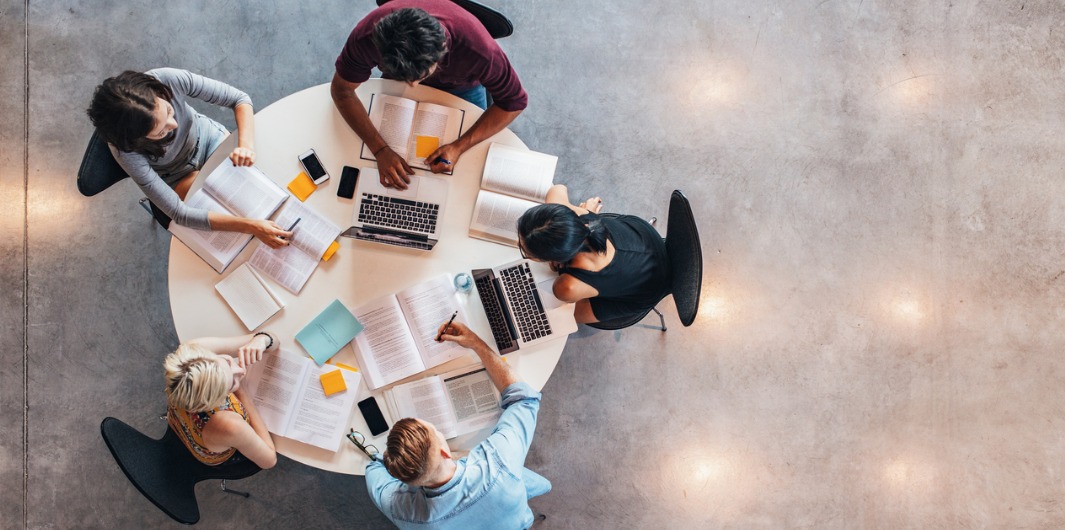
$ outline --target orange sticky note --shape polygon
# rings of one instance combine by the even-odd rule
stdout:
[[[317,189],[317,187],[311,178],[306,173],[301,171],[287,186],[288,190],[302,202]]]
[[[338,369],[321,375],[320,379],[323,387],[324,395],[329,396],[347,389],[346,384],[340,369]]]
[[[429,136],[415,135],[416,147],[416,157],[421,158],[429,157],[439,146],[440,138],[433,136]]]
[[[322,256],[322,261],[328,261],[336,253],[339,248],[339,242],[333,241]]]
[[[345,364],[337,362],[334,362],[330,364],[333,364],[341,368],[346,369],[350,371],[357,372],[358,368]]]

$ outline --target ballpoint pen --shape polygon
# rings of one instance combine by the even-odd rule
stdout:
[[[434,165],[436,163],[442,163],[447,165],[451,165],[451,162],[444,158],[439,156],[433,161]]]
[[[302,219],[301,217],[295,220],[289,227],[286,231],[291,232]]]
[[[457,309],[451,317],[444,329],[440,331],[436,339],[437,342],[441,341],[443,335],[449,331],[450,331],[451,325],[455,319],[458,313]]]

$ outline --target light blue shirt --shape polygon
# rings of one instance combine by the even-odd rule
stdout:
[[[456,461],[456,474],[440,488],[411,487],[392,477],[381,462],[372,461],[367,465],[365,473],[369,495],[379,509],[400,529],[503,529],[525,529],[533,525],[533,514],[528,504],[528,495],[522,477],[525,459],[533,437],[542,395],[523,381],[507,386],[502,395],[503,412],[491,435],[462,458]]]

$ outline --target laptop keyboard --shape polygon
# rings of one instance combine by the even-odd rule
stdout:
[[[425,234],[431,234],[435,232],[439,211],[439,204],[413,201],[399,198],[367,193],[363,193],[358,218],[360,222],[378,226]]]
[[[502,300],[498,300],[495,295],[496,292],[492,284],[492,278],[488,275],[475,277],[475,282],[477,291],[482,300],[482,304],[489,322],[495,342],[500,351],[504,351],[515,346],[515,342],[512,338],[504,315],[501,309]]]
[[[551,334],[551,329],[536,287],[534,279],[528,263],[523,263],[500,271],[501,281],[514,313],[514,318],[523,342],[528,342],[547,335]]]

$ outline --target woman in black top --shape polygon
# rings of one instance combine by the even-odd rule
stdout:
[[[547,203],[528,210],[518,221],[519,248],[524,256],[535,261],[549,261],[553,270],[560,274],[553,286],[554,295],[562,301],[576,303],[575,316],[578,323],[593,323],[635,316],[647,312],[670,291],[670,266],[664,243],[657,230],[644,220],[630,215],[599,215],[603,203],[597,196],[576,206],[569,203],[568,192],[565,186],[555,185],[547,193]]]

